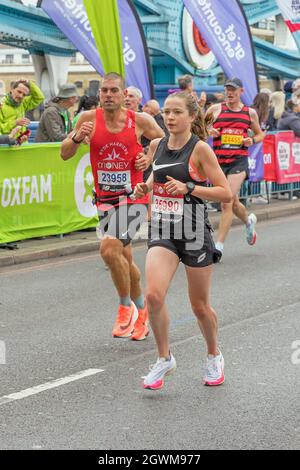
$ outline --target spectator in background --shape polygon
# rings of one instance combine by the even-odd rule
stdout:
[[[296,79],[292,84],[292,93],[295,93],[299,88],[300,90],[300,78]]]
[[[286,111],[282,115],[278,122],[277,127],[278,130],[283,131],[292,130],[297,137],[300,137],[300,117],[296,115],[300,112],[300,99],[296,98],[292,98],[294,99],[288,101],[286,105]]]
[[[14,136],[11,134],[6,134],[4,135],[0,135],[0,145],[10,145],[8,146],[18,145],[18,143]],[[21,138],[24,139],[24,137]]]
[[[203,110],[205,106],[206,102],[206,92],[202,91],[199,99],[195,90],[194,92],[193,77],[190,75],[186,74],[178,78],[178,83],[180,90],[178,91],[181,91],[189,93],[193,96],[200,108]]]
[[[300,78],[299,78],[295,80],[292,85],[292,92],[287,99],[287,96],[286,98],[286,103],[291,99],[295,104],[298,98],[300,98]]]
[[[269,104],[271,93],[271,91],[265,88],[266,92],[261,92],[256,95],[251,106],[251,108],[255,109],[257,113],[260,126],[263,131],[267,131],[268,127],[267,123],[269,115]],[[268,198],[266,197],[267,193],[266,188],[265,191],[261,185],[262,194],[256,197],[255,196],[251,198],[251,203],[262,204],[268,204]],[[250,192],[253,193],[252,189],[254,188],[252,181],[249,181]],[[246,201],[247,204],[247,198]]]
[[[263,131],[267,129],[267,122],[269,114],[269,96],[267,93],[261,92],[255,96],[253,103],[251,107],[256,110],[261,128]]]
[[[291,97],[293,92],[293,81],[287,81],[284,85],[284,90],[283,90],[285,94],[286,101],[287,101],[292,98]]]
[[[26,128],[30,122],[25,116],[26,112],[35,108],[41,103],[42,103],[45,98],[41,91],[33,81],[28,81],[24,79],[20,79],[12,84],[11,90],[4,98],[0,105],[0,134],[10,134],[12,130],[19,126],[20,126],[20,133],[25,132]]]
[[[272,92],[269,88],[261,88],[260,92],[263,93],[267,94],[269,96],[269,100],[270,99]]]
[[[196,93],[193,88],[193,77],[190,75],[186,74],[178,78],[178,84],[181,92],[182,91],[187,92],[191,94],[198,100],[197,94]]]
[[[97,108],[99,104],[99,97],[97,96],[92,96],[82,95],[79,101],[78,108],[75,114],[75,116],[72,122],[72,123],[73,129],[79,117],[82,112]]]
[[[269,115],[267,121],[267,127],[269,131],[273,131],[277,130],[277,125],[278,121],[281,117],[285,109],[285,94],[281,91],[277,91],[273,93],[272,94],[270,100],[270,108]]]
[[[147,113],[154,117],[157,123],[165,133],[165,135],[168,135],[168,131],[164,123],[164,120],[160,110],[160,106],[158,101],[151,99],[143,106],[142,110]]]
[[[135,112],[140,112],[142,109],[141,101],[143,96],[141,91],[138,87],[130,86],[126,88],[125,93],[125,98],[124,103],[126,108],[131,110]]]
[[[216,104],[222,102],[224,99],[224,95],[220,93],[208,93],[206,96],[205,111],[211,106],[214,104]]]
[[[295,136],[300,137],[300,89],[298,89],[298,93],[294,92],[291,99],[287,101],[286,106],[286,111],[282,115],[278,122],[277,127],[279,131],[285,131],[290,130],[294,132]],[[293,198],[300,198],[300,190],[295,190],[297,191],[293,191]],[[280,198],[279,193],[277,198]],[[285,193],[280,193],[281,195]]]
[[[77,90],[75,84],[63,84],[60,89],[57,96],[48,102],[42,115],[36,135],[35,142],[59,142],[64,140],[72,129],[72,123],[68,109],[75,105],[78,98]]]

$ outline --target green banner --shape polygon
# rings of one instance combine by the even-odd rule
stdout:
[[[0,243],[3,243],[36,237],[69,233],[74,231],[96,226],[98,221],[96,208],[92,204],[93,177],[90,163],[88,146],[80,146],[75,157],[67,161],[63,161],[60,156],[60,144],[35,144],[12,148],[4,147],[0,149]]]
[[[116,72],[125,77],[125,73],[124,64],[120,22],[117,3],[117,0],[101,0],[101,3],[99,2],[88,0],[83,0],[84,5],[86,10],[94,38],[105,73],[112,72]]]

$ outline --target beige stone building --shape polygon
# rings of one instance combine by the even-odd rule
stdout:
[[[35,75],[31,57],[28,51],[23,49],[11,48],[0,44],[0,96],[9,91],[11,82],[23,77],[27,79],[35,79]],[[94,81],[99,82],[100,76],[88,63],[81,54],[77,53],[75,57],[71,59],[67,81],[76,84],[80,95],[84,94],[85,90],[89,88]],[[43,88],[43,84],[41,84],[41,88]]]

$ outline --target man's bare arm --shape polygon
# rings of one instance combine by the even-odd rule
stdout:
[[[216,120],[221,111],[221,103],[217,103],[212,105],[206,110],[205,116],[207,116],[213,114],[214,118],[214,122]]]
[[[61,156],[63,160],[67,160],[73,157],[76,153],[80,143],[83,143],[86,138],[90,138],[93,132],[94,128],[94,124],[95,112],[93,111],[89,111],[82,114],[79,118],[76,124],[75,128],[63,141],[61,145]],[[79,142],[77,143],[74,142],[71,137],[75,132],[75,140]]]
[[[213,123],[215,122],[219,115],[221,111],[221,104],[217,103],[218,104],[211,105],[207,110],[205,114],[205,117],[212,115],[213,115]],[[220,136],[220,130],[212,127],[210,128],[208,128],[209,135],[215,138]]]
[[[163,131],[159,126],[153,117],[146,113],[136,113],[136,122],[138,126],[138,127],[141,131],[141,135],[142,135],[148,139],[151,140],[164,137],[165,135]]]
[[[254,142],[254,143],[258,143],[262,141],[263,140],[265,136],[265,132],[263,132],[260,126],[258,117],[257,112],[253,109],[251,108],[249,109],[251,121],[251,128],[254,134],[253,136]]]

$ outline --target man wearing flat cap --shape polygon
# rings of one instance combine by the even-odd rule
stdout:
[[[61,86],[57,95],[57,96],[48,102],[42,115],[36,135],[35,142],[58,142],[63,141],[72,129],[71,118],[68,110],[76,103],[78,95],[76,85],[67,83]]]

